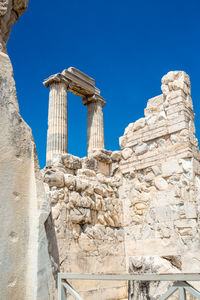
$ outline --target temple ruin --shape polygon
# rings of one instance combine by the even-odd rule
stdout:
[[[87,157],[79,158],[66,152],[56,151],[51,152],[51,163],[43,170],[44,180],[48,185],[48,195],[51,200],[52,212],[61,263],[60,264],[60,273],[113,273],[117,274],[154,273],[188,273],[197,271],[197,266],[194,262],[199,256],[198,196],[199,192],[199,157],[198,142],[195,136],[194,118],[189,76],[182,71],[170,72],[162,78],[162,94],[153,98],[148,101],[144,117],[128,125],[123,136],[119,139],[121,151],[109,151],[104,149],[103,134],[103,124],[102,109],[96,122],[88,122],[88,132],[94,132],[92,138],[98,137],[102,144],[97,144],[97,139],[90,143],[91,137],[88,133],[88,141],[89,149]],[[159,299],[170,286],[169,282],[161,283],[147,283],[142,290],[140,282],[129,283],[129,290],[126,282],[114,282],[107,284],[97,281],[88,283],[85,288],[82,281],[76,281],[72,284],[84,299],[99,299],[144,299]],[[68,83],[67,87],[71,86],[70,90],[82,96],[84,100],[88,92],[79,92],[80,86],[72,80],[73,84]],[[96,120],[93,109],[88,119]],[[97,98],[94,88],[90,98]],[[60,135],[55,135],[56,143],[59,143]],[[70,68],[74,73],[84,75],[75,69]],[[96,130],[101,127],[102,133]],[[94,108],[98,115],[98,107]],[[50,112],[49,120],[53,117]]]
[[[122,137],[119,138],[120,151],[107,151],[104,142],[103,109],[105,101],[92,78],[72,67],[50,77],[44,81],[44,85],[50,88],[49,101],[46,167],[40,171],[31,130],[20,116],[11,62],[7,54],[6,45],[12,26],[27,8],[28,0],[6,0],[0,3],[0,128],[0,151],[1,189],[0,206],[2,229],[0,237],[0,298],[6,300],[48,300],[73,299],[59,283],[59,274],[106,274],[143,275],[145,279],[115,281],[87,280],[67,280],[80,296],[76,299],[97,300],[115,300],[200,299],[200,234],[199,225],[200,203],[200,154],[195,132],[194,117],[189,75],[182,71],[172,71],[163,76],[161,83],[162,94],[148,100],[143,117],[127,126]],[[80,158],[68,153],[67,92],[71,92],[82,98],[82,103],[87,106],[87,157]],[[147,278],[160,278],[155,275],[162,275],[160,279],[151,281]],[[174,275],[175,282],[170,281],[170,276]]]
[[[100,96],[100,90],[95,87],[95,81],[85,74],[74,68],[70,67],[62,72],[51,76],[43,82],[46,87],[50,87],[49,102],[48,127],[47,146],[47,156],[46,154],[47,165],[51,163],[53,158],[53,155],[67,153],[68,148],[67,134],[68,130],[67,127],[67,92],[69,91],[81,97],[83,105],[87,106],[87,148],[88,156],[94,148],[104,149],[104,137],[103,114],[102,108],[105,104],[105,100]]]

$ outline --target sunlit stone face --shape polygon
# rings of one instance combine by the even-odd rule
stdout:
[[[6,45],[9,38],[10,32],[12,27],[17,21],[20,16],[27,8],[28,4],[28,0],[0,0],[0,51],[5,52],[6,52]]]
[[[4,16],[6,14],[8,10],[8,2],[10,1],[6,0],[0,0],[0,17]]]

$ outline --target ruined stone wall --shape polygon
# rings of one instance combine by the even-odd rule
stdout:
[[[196,272],[199,267],[199,251],[200,247],[199,224],[199,154],[198,143],[195,137],[194,117],[190,89],[190,81],[188,75],[183,72],[169,72],[162,80],[162,88],[163,94],[149,100],[145,112],[145,117],[129,125],[126,129],[124,135],[119,141],[122,148],[122,159],[120,167],[123,174],[124,180],[120,193],[120,198],[123,202],[125,239],[125,251],[127,259],[127,271],[132,272]],[[164,292],[161,286],[151,284],[142,292],[138,285],[132,290],[132,299],[146,299],[144,293],[152,299]]]
[[[162,88],[163,94],[149,100],[145,112],[145,116],[134,123],[129,124],[120,140],[121,151],[94,150],[90,158],[81,159],[68,154],[54,157],[53,164],[43,170],[44,179],[47,184],[48,194],[51,202],[53,219],[58,243],[61,272],[88,273],[164,273],[197,272],[200,266],[199,237],[199,179],[199,156],[198,143],[195,137],[194,117],[191,96],[189,76],[183,72],[176,71],[168,73],[162,80]],[[73,282],[73,286],[87,299],[106,299],[122,299],[127,297],[127,290],[129,294],[129,299],[157,299],[164,294],[171,283],[130,282],[128,288],[126,283],[93,283]],[[178,299],[176,294],[173,299]]]
[[[118,190],[122,183],[121,177],[118,173],[118,162],[121,157],[120,152],[111,152],[103,150],[101,151],[94,151],[92,158],[79,158],[68,154],[56,156],[51,167],[47,167],[43,170],[45,183],[48,183],[49,189],[48,193],[51,200],[52,214],[57,237],[61,272],[84,273],[126,273],[124,245],[124,231],[122,227],[123,222],[122,203],[119,198],[119,194]],[[83,282],[73,281],[72,285],[79,290],[84,299],[117,299],[124,299],[127,295],[127,282]],[[113,177],[105,176],[112,167]]]

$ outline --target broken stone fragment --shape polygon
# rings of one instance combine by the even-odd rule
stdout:
[[[136,131],[144,127],[146,123],[146,122],[145,118],[141,118],[139,119],[134,123],[133,128],[133,129],[131,130]]]
[[[121,159],[121,151],[113,151],[111,155],[111,157],[112,161],[117,162],[119,162]]]
[[[76,178],[76,191],[81,192],[85,190],[89,185],[89,181],[84,179]]]
[[[149,126],[154,124],[157,120],[158,119],[158,115],[156,114],[151,114],[153,115],[149,115],[146,119],[147,125],[149,125]]]
[[[132,131],[133,131],[133,129],[134,123],[130,123],[126,128],[124,132],[124,135],[126,135]]]
[[[96,177],[96,172],[92,170],[86,169],[78,169],[77,174],[77,176],[83,176],[91,178],[92,177]]]
[[[131,156],[133,152],[131,148],[126,148],[122,150],[122,156],[124,160],[126,160],[131,157]]]
[[[142,143],[136,147],[134,151],[136,155],[141,155],[147,152],[148,148],[148,145],[146,143]]]
[[[64,187],[64,174],[62,172],[53,170],[49,170],[45,173],[44,180],[50,187],[54,186],[59,187]]]
[[[80,205],[81,197],[79,193],[74,191],[69,194],[69,199],[70,207],[79,207]]]
[[[69,188],[69,187],[73,188],[72,187],[74,188],[76,184],[75,176],[74,176],[70,174],[64,174],[64,180],[65,186]]]
[[[81,159],[82,163],[82,168],[85,169],[89,169],[95,171],[97,171],[98,167],[98,163],[96,159],[92,158],[85,157]]]
[[[65,166],[66,167],[70,169],[81,169],[82,165],[81,163],[81,159],[79,157],[71,155],[72,154],[65,154],[64,156],[63,154],[62,160],[63,158],[63,162]]]
[[[110,156],[111,152],[104,149],[94,149],[90,154],[90,158],[96,159],[98,161],[106,163],[110,163],[112,162]]]
[[[102,196],[106,196],[107,194],[106,190],[105,189],[102,185],[96,184],[94,187],[94,192]]]
[[[190,85],[190,81],[189,77],[185,72],[181,71],[169,71],[162,79],[162,84],[161,88],[163,92],[164,95],[166,96],[170,93],[174,91],[180,90],[184,92],[185,95],[190,95],[191,93]]]

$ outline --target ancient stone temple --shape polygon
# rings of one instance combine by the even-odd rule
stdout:
[[[104,149],[102,107],[99,111],[99,117],[92,117],[95,123],[88,121],[88,131],[97,133],[98,137],[102,137],[102,144],[94,140],[87,157],[79,158],[67,153],[54,151],[51,162],[43,171],[45,181],[49,187],[48,195],[51,200],[52,214],[57,238],[60,261],[60,271],[68,273],[115,273],[119,274],[128,273],[184,273],[197,272],[199,267],[200,240],[199,235],[199,177],[200,171],[198,142],[195,136],[194,118],[189,76],[182,71],[170,72],[162,78],[162,94],[149,100],[145,112],[145,116],[133,123],[129,124],[120,140],[121,151],[108,151]],[[170,282],[152,283],[129,282],[129,290],[126,282],[112,282],[107,285],[103,282],[89,282],[86,286],[77,281],[72,284],[84,299],[103,299],[158,299],[162,296],[169,286]],[[180,299],[176,293],[173,299]],[[95,130],[102,125],[101,131]],[[98,108],[94,109],[98,115]],[[90,99],[96,98],[95,94]]]
[[[53,155],[67,153],[67,103],[67,90],[79,96],[83,99],[83,104],[87,106],[87,144],[88,156],[92,150],[96,148],[104,149],[104,137],[103,114],[102,108],[105,104],[105,100],[100,95],[100,91],[95,86],[95,80],[76,69],[71,67],[62,72],[51,76],[43,82],[46,87],[50,87],[49,102],[48,127],[47,148],[47,165],[52,163]]]
[[[9,300],[57,300],[57,273],[140,274],[177,274],[200,273],[200,237],[199,232],[200,192],[200,154],[195,134],[194,117],[189,76],[183,71],[168,72],[162,79],[161,89],[162,93],[148,101],[142,118],[128,125],[123,136],[119,138],[120,151],[105,150],[104,139],[103,108],[105,101],[92,78],[72,67],[49,77],[43,84],[50,89],[47,142],[47,163],[43,171],[39,169],[35,146],[30,128],[20,116],[12,67],[6,49],[6,45],[12,25],[27,8],[28,3],[24,0],[0,0],[0,129],[0,186],[0,211],[2,228],[0,238],[0,299]],[[168,281],[83,281],[69,281],[83,299],[92,300],[152,300],[161,299],[172,283]],[[83,105],[87,106],[87,157],[80,158],[68,153],[68,129],[67,125],[68,111],[67,96],[69,91],[81,97]],[[170,299],[197,299],[191,295],[182,293],[180,297],[177,290]],[[200,291],[200,281],[190,282],[193,288]],[[69,294],[66,299],[73,299]]]

